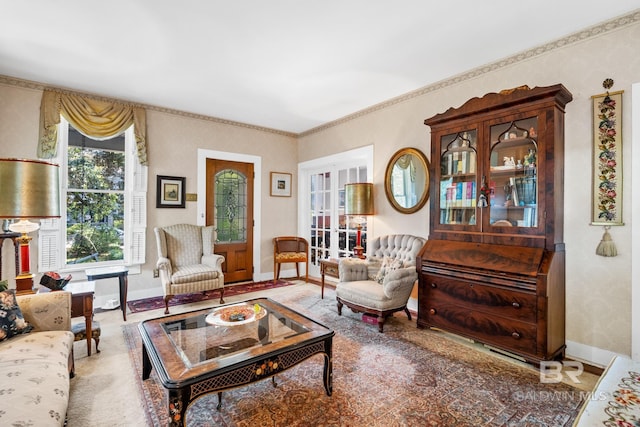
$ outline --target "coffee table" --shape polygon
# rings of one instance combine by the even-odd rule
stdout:
[[[274,376],[317,354],[324,355],[323,381],[327,396],[332,395],[332,341],[335,331],[281,304],[266,298],[261,298],[237,303],[143,321],[139,326],[142,342],[143,380],[148,379],[153,368],[168,393],[168,409],[171,426],[184,426],[186,410],[197,398],[214,392],[218,392],[218,411],[221,407],[222,391],[248,384],[270,377],[275,385]],[[227,319],[228,314],[252,309],[245,319]]]

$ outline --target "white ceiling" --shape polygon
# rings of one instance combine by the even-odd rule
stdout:
[[[640,0],[539,0],[535,1],[493,0],[234,0],[116,0],[99,2],[83,0],[0,0],[0,74],[60,87],[285,131],[300,133],[457,74],[565,36],[639,8]]]

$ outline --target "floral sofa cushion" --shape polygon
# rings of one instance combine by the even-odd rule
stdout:
[[[0,291],[0,342],[13,336],[31,331],[32,327],[25,321],[20,308],[17,303],[15,293],[15,289]]]
[[[17,335],[0,342],[0,425],[14,426],[64,426],[70,387],[70,374],[73,369],[73,348],[74,336],[70,331],[70,320],[71,298],[69,292],[52,292],[47,294],[22,296],[17,296],[18,304],[26,321],[34,327],[33,331],[25,334]]]

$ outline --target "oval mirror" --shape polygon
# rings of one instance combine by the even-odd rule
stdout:
[[[427,158],[420,150],[413,148],[403,148],[395,153],[388,164],[385,175],[385,192],[389,201],[397,211],[408,214],[416,212],[422,208],[426,202],[429,196],[429,164]]]

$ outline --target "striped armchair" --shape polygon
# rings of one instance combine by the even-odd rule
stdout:
[[[159,271],[164,293],[165,307],[165,314],[169,313],[168,303],[174,295],[202,292],[210,290],[220,289],[220,304],[224,303],[223,297],[224,291],[224,276],[222,268],[225,257],[213,253],[215,231],[213,226],[206,227],[187,224],[178,224],[165,227],[154,227],[158,253],[158,260],[156,266]]]

